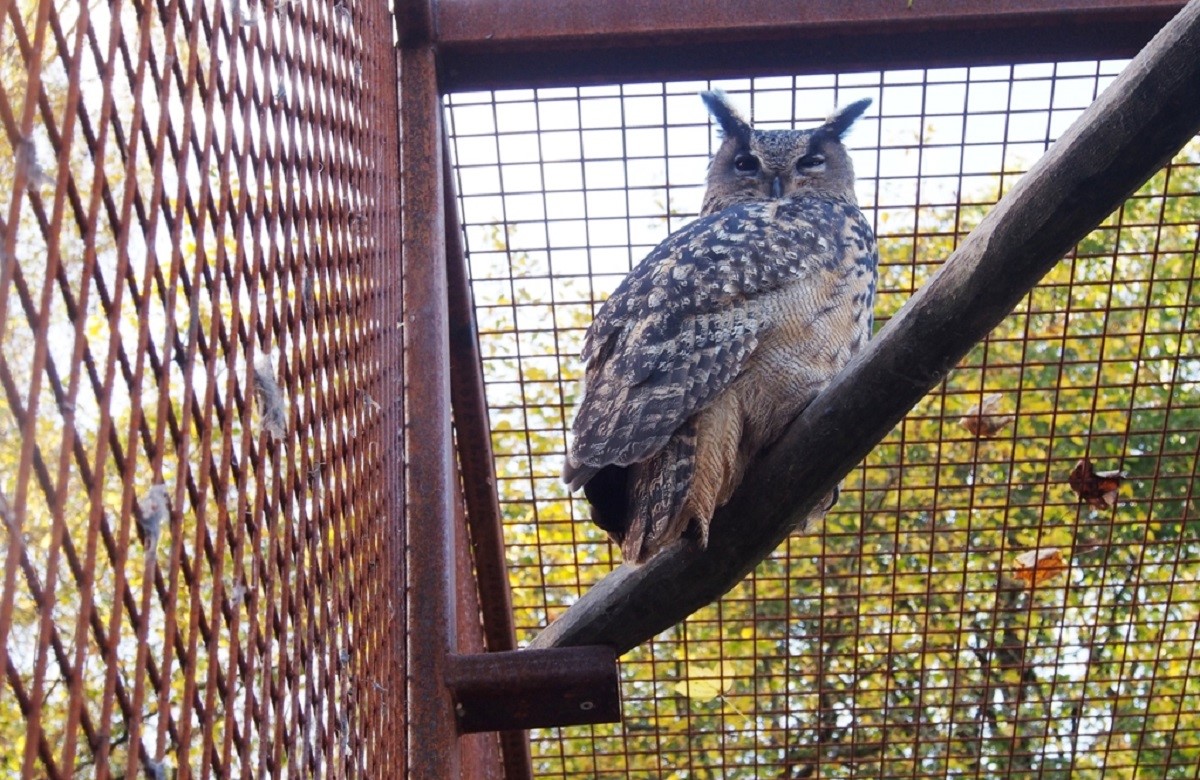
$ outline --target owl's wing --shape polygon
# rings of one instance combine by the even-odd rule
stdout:
[[[770,313],[757,303],[759,296],[790,283],[801,282],[818,268],[837,264],[838,240],[827,238],[829,227],[845,219],[833,213],[842,204],[813,200],[738,205],[696,221],[666,239],[624,279],[599,312],[586,336],[582,357],[586,361],[585,392],[572,427],[573,438],[563,478],[575,490],[606,465],[627,465],[646,459],[665,445],[670,435],[736,379],[770,323]]]

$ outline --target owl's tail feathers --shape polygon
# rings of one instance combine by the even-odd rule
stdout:
[[[685,515],[685,504],[692,482],[695,467],[696,437],[694,423],[688,422],[670,436],[666,444],[646,460],[626,466],[612,464],[600,467],[579,463],[568,457],[561,476],[571,491],[581,488],[591,507],[591,519],[621,547],[626,562],[642,563],[663,547],[677,539],[687,530],[690,518]]]
[[[685,510],[694,472],[696,440],[694,423],[688,422],[673,434],[664,447],[647,460],[630,467],[628,527],[621,543],[625,561],[633,563],[643,563],[659,550],[681,537],[688,528],[691,519]]]

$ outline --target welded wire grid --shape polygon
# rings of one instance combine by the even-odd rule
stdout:
[[[379,766],[403,767],[403,668],[390,648],[403,645],[402,624],[392,616],[381,560],[394,558],[396,517],[383,524],[379,419],[397,377],[383,377],[379,341],[384,272],[396,266],[397,239],[375,228],[398,223],[395,58],[386,6],[355,1],[58,3],[18,0],[0,3],[0,502],[4,567],[0,604],[0,773],[6,777],[369,776]]]
[[[1200,226],[1200,144],[1194,142],[1058,266],[848,478],[822,532],[793,538],[724,599],[625,657],[622,663],[624,723],[533,732],[536,777],[1134,777],[1195,777],[1200,760],[1200,658],[1198,651],[1200,536],[1193,494],[1200,426],[1200,291],[1195,280]],[[478,319],[519,641],[525,642],[614,566],[618,554],[558,479],[581,366],[576,358],[590,317],[631,266],[698,211],[707,160],[716,139],[696,92],[721,87],[762,127],[815,126],[833,106],[872,96],[874,105],[850,136],[862,203],[879,236],[881,260],[876,327],[883,326],[993,205],[1122,68],[1120,62],[1083,62],[762,79],[452,94],[446,100]]]

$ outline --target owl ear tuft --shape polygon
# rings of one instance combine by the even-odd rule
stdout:
[[[822,129],[840,139],[846,135],[853,125],[873,102],[871,98],[863,98],[835,111],[830,115]]]
[[[731,137],[743,142],[748,142],[751,131],[751,127],[738,113],[729,102],[726,94],[718,90],[712,90],[699,93],[711,114],[718,123],[723,137]]]

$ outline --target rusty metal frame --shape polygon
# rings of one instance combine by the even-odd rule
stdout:
[[[448,657],[458,648],[455,626],[454,499],[457,489],[449,407],[448,304],[446,289],[443,198],[441,193],[440,110],[432,48],[419,46],[400,51],[401,124],[403,136],[401,157],[403,261],[406,307],[403,321],[405,374],[407,381],[405,477],[408,548],[406,597],[409,637],[407,653],[410,669],[407,706],[410,774],[415,777],[458,776],[460,755],[446,735],[456,733],[450,693],[443,683]]]
[[[714,78],[943,65],[1009,63],[1034,60],[1133,56],[1184,4],[1179,0],[914,0],[811,0],[800,5],[758,0],[734,3],[669,0],[652,3],[623,0],[602,3],[565,0],[549,11],[540,0],[443,0],[436,5],[436,30],[442,85],[450,90],[587,84],[652,80]]]
[[[407,545],[404,598],[408,631],[407,766],[410,778],[488,776],[502,764],[505,778],[533,777],[526,728],[611,721],[620,718],[615,654],[607,647],[516,653],[512,613],[476,330],[446,137],[443,131],[435,46],[430,43],[432,10],[426,2],[411,2],[397,7],[399,49],[404,316],[402,323],[405,388],[404,486]],[[472,732],[499,731],[499,757],[492,742],[471,736]]]

